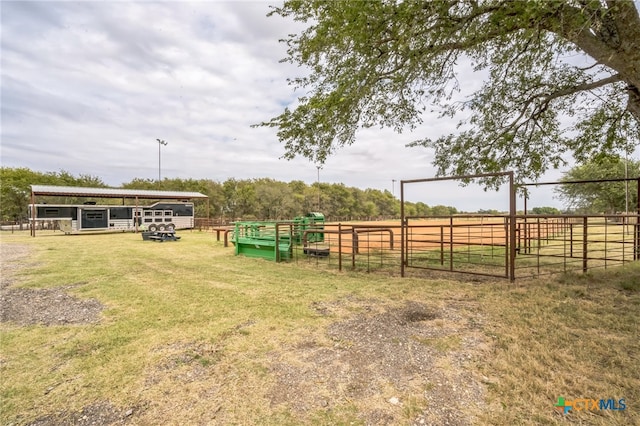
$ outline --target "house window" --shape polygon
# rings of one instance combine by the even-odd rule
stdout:
[[[104,219],[104,212],[102,211],[88,211],[90,212],[86,212],[86,219],[89,220],[100,220]]]

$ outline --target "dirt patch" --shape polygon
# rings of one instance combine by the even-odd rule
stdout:
[[[65,411],[39,418],[27,425],[30,426],[78,426],[113,425],[126,424],[128,418],[134,414],[135,409],[121,409],[114,407],[110,402],[100,402],[86,406],[80,412],[69,412]]]
[[[475,423],[475,414],[482,409],[485,390],[480,378],[471,373],[473,364],[483,355],[484,345],[480,327],[482,319],[467,301],[449,300],[446,306],[433,306],[415,301],[399,306],[382,305],[377,301],[348,301],[332,304],[318,304],[314,306],[319,314],[343,316],[345,312],[361,311],[329,326],[325,338],[302,342],[296,347],[272,354],[271,370],[278,380],[269,395],[273,405],[285,405],[303,421],[315,418],[331,418],[331,412],[340,406],[351,405],[356,419],[369,424],[396,424],[400,423],[465,425]]]
[[[27,245],[0,245],[2,259],[0,273],[0,322],[11,322],[23,326],[37,324],[49,326],[56,325],[94,323],[99,321],[101,312],[104,307],[100,302],[94,299],[81,300],[68,294],[68,290],[84,284],[80,283],[45,289],[26,289],[13,287],[19,280],[18,272],[24,268],[30,266],[29,261],[30,250]]]
[[[163,347],[152,350],[152,355],[161,357],[160,363],[154,367],[145,380],[146,386],[152,386],[166,380],[172,381],[174,386],[194,382],[208,380],[211,375],[211,368],[217,364],[221,356],[222,349],[214,345],[200,342],[177,342]]]
[[[30,289],[2,288],[0,296],[0,321],[16,323],[23,326],[37,324],[49,326],[58,325],[95,323],[99,321],[101,312],[104,307],[99,301],[92,299],[82,300],[69,295],[65,291],[83,284],[78,284],[47,289]]]
[[[30,258],[31,252],[29,246],[13,244],[0,244],[0,253],[2,261],[0,263],[0,321],[13,323],[23,326],[37,324],[49,326],[67,324],[82,324],[98,322],[103,305],[95,299],[81,300],[65,292],[84,283],[80,283],[47,289],[25,289],[11,287],[20,282],[19,272],[34,265]],[[78,412],[62,411],[41,417],[27,424],[31,426],[54,425],[58,426],[77,425],[108,425],[125,424],[129,417],[133,415],[135,410],[130,408],[126,409],[117,408],[107,401],[102,401],[88,405]]]

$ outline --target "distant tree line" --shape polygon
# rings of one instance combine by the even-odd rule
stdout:
[[[229,221],[241,219],[278,220],[290,219],[308,212],[319,211],[330,221],[372,220],[400,218],[400,201],[388,190],[350,188],[343,184],[315,183],[309,185],[302,181],[296,180],[287,183],[267,178],[251,179],[240,179],[230,178],[222,182],[205,179],[165,179],[161,181],[136,178],[129,182],[121,184],[121,188],[200,192],[209,197],[208,202],[196,202],[196,217]],[[54,172],[39,172],[24,168],[0,167],[0,221],[26,221],[31,185],[81,186],[86,187],[109,187],[99,177],[87,175],[74,176],[66,171]],[[638,201],[637,181],[629,182],[601,182],[559,185],[554,190],[567,207],[564,213],[607,213],[635,211]],[[632,178],[640,176],[640,162],[615,156],[605,156],[574,167],[563,175],[562,181],[610,179],[628,177]],[[459,211],[455,207],[440,205],[430,206],[422,202],[405,202],[405,214],[409,216],[445,216],[467,212]],[[68,197],[47,197],[47,203],[80,204],[87,200]],[[560,214],[560,210],[553,207],[533,207],[528,212],[534,214]],[[98,199],[101,204],[120,204],[123,200]],[[487,214],[500,214],[505,212],[482,209],[472,213]]]
[[[161,181],[137,178],[121,185],[121,188],[199,192],[210,197],[208,202],[196,202],[196,217],[209,217],[226,221],[240,219],[285,220],[314,211],[321,211],[329,221],[390,219],[399,217],[400,201],[387,190],[350,188],[343,184],[315,183],[309,185],[302,181],[296,180],[287,183],[266,178],[254,179],[240,179],[230,178],[222,182],[205,179],[165,179]],[[99,177],[86,175],[74,176],[65,171],[55,172],[39,172],[24,168],[13,168],[1,167],[0,172],[0,217],[2,221],[17,221],[27,219],[27,207],[30,201],[31,185],[48,185],[94,187],[108,187]],[[431,206],[419,202],[404,204],[407,215],[435,216],[459,213],[455,207],[438,205]],[[47,197],[46,202],[71,204],[87,201],[70,197]],[[120,204],[122,200],[101,199],[100,204]]]

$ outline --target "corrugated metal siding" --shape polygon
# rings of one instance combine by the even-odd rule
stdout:
[[[137,197],[143,199],[182,199],[207,198],[207,196],[198,192],[165,191],[110,188],[94,188],[41,185],[32,185],[31,188],[34,195],[67,196],[118,198],[133,198]]]

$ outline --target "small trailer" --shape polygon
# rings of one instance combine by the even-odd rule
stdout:
[[[171,202],[161,201],[148,206],[99,205],[91,203],[78,205],[60,204],[35,204],[35,213],[33,210],[34,204],[29,205],[29,216],[32,221],[54,221],[59,225],[59,229],[67,234],[91,231],[133,231],[138,230],[161,231],[172,231],[178,229],[188,229],[194,227],[194,204],[189,202]]]

